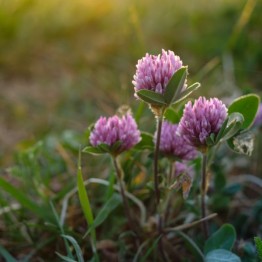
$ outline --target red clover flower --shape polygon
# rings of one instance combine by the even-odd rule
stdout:
[[[178,134],[186,140],[190,144],[200,149],[206,149],[207,147],[206,139],[212,134],[217,135],[223,123],[227,117],[227,110],[226,106],[222,102],[222,101],[216,98],[210,98],[209,100],[204,97],[199,97],[193,105],[191,101],[185,105],[184,111],[177,130]]]
[[[173,124],[167,121],[164,121],[163,123],[161,135],[160,140],[160,151],[165,154],[168,155],[177,157],[184,160],[191,160],[195,158],[197,156],[197,152],[195,148],[188,144],[188,142],[182,137],[177,134],[177,130],[178,126],[177,124]],[[155,136],[156,138],[156,133]]]
[[[176,56],[173,51],[166,51],[162,48],[162,55],[151,55],[147,53],[146,56],[139,60],[136,66],[137,69],[132,82],[134,86],[136,92],[142,89],[145,89],[153,91],[157,93],[163,94],[168,83],[174,73],[182,67],[182,62],[179,56]]]
[[[90,142],[93,147],[99,146],[101,144],[106,144],[112,148],[116,142],[121,142],[120,146],[116,149],[118,154],[131,148],[139,142],[141,138],[140,136],[140,132],[137,127],[137,125],[134,119],[131,114],[127,114],[119,118],[117,115],[108,118],[104,117],[100,117],[96,123],[93,130],[90,135]]]

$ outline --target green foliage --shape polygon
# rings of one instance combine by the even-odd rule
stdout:
[[[84,260],[81,249],[77,242],[72,236],[66,235],[61,235],[64,239],[68,240],[73,246],[77,257],[77,261],[80,262],[84,262]]]
[[[184,241],[187,247],[197,260],[198,261],[204,261],[204,255],[198,246],[192,238],[191,238],[181,231],[177,231],[177,233]]]
[[[157,237],[155,240],[154,240],[152,244],[147,250],[145,255],[141,258],[141,262],[143,262],[147,261],[148,258],[151,253],[156,249],[157,245],[159,242],[162,236]]]
[[[258,258],[261,262],[262,260],[262,240],[258,237],[254,237],[254,240],[256,247]]]
[[[179,122],[180,118],[179,114],[171,107],[170,107],[166,109],[164,116],[166,120],[174,124],[177,124]]]
[[[224,224],[219,230],[212,234],[212,235],[205,243],[204,250],[205,254],[206,254],[213,250],[220,249],[231,250],[235,242],[236,238],[236,232],[233,226],[229,224]]]
[[[94,221],[92,209],[90,203],[85,187],[82,174],[81,163],[81,155],[79,152],[79,157],[77,173],[77,185],[79,198],[81,206],[87,222],[90,228],[93,225]],[[92,248],[94,255],[97,253],[96,248],[96,232],[94,228],[91,232],[91,242]]]
[[[228,114],[233,114],[237,113],[239,118],[238,122],[229,134],[229,136],[226,136],[228,146],[234,151],[238,153],[245,154],[250,156],[253,150],[254,136],[251,131],[248,130],[252,125],[254,121],[259,107],[260,99],[257,95],[253,94],[249,94],[240,97],[234,100],[231,104],[228,109]],[[240,113],[244,118],[240,121]],[[233,121],[236,122],[236,119]]]
[[[90,232],[100,225],[107,219],[111,212],[119,206],[122,201],[122,200],[119,194],[113,194],[109,199],[99,211],[95,218],[93,223],[90,225],[88,230],[86,234],[85,235],[89,234]]]
[[[223,124],[216,138],[216,143],[224,141],[226,141],[232,137],[239,132],[239,131],[242,127],[244,122],[244,118],[242,114],[238,112],[234,112],[236,113],[231,113]]]
[[[177,101],[177,99],[181,92],[184,86],[188,73],[188,68],[186,67],[182,67],[178,70],[177,70],[170,80],[166,87],[166,89],[164,94],[164,98],[165,102],[169,105],[172,104]]]
[[[211,251],[206,255],[205,260],[205,262],[241,262],[240,258],[238,256],[231,252],[227,250],[223,249],[216,249]]]
[[[23,206],[23,208],[29,209],[31,211],[37,216],[47,221],[52,221],[50,218],[48,211],[47,213],[48,207],[44,205],[40,206],[34,202],[34,201],[27,197],[27,195],[26,195],[15,187],[13,186],[2,178],[0,176],[0,186],[2,189],[3,190],[8,193]]]
[[[13,262],[17,262],[17,260],[4,248],[1,244],[0,246],[0,257],[2,257],[6,260],[4,261]]]
[[[121,141],[117,141],[111,146],[108,145],[103,143],[100,144],[95,147],[91,146],[88,146],[83,149],[82,152],[91,154],[96,155],[105,154],[109,153],[110,154],[118,154],[118,152],[122,142]]]
[[[180,92],[175,98],[173,104],[177,104],[181,102],[187,98],[195,91],[201,86],[200,83],[197,82],[189,86],[183,91]]]
[[[152,134],[145,132],[141,132],[141,140],[135,147],[136,150],[142,150],[147,149],[152,150],[154,149],[154,145],[153,138]]]
[[[145,102],[152,105],[162,107],[166,107],[167,105],[167,104],[163,95],[160,94],[150,90],[142,89],[136,92],[136,93],[139,98]]]
[[[259,96],[258,96],[254,94],[249,94],[240,97],[236,99],[232,102],[228,108],[228,113],[230,114],[236,112],[242,114],[244,118],[244,121],[242,125],[242,129],[247,129],[251,127],[257,113],[260,101]]]

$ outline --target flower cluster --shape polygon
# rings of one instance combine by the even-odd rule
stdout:
[[[90,135],[90,141],[91,145],[95,147],[101,144],[106,144],[111,147],[117,142],[121,141],[121,143],[117,151],[120,153],[129,149],[135,145],[140,141],[140,132],[137,127],[137,125],[133,117],[129,114],[128,114],[121,117],[115,116],[107,118],[105,117],[100,117],[98,121],[96,122],[93,130]]]
[[[225,105],[219,99],[215,98],[207,99],[205,97],[201,97],[196,100],[193,105],[191,101],[186,104],[184,110],[183,115],[180,121],[177,131],[181,137],[183,137],[187,142],[193,146],[197,147],[199,149],[207,147],[206,139],[213,133],[215,135],[218,133],[223,123],[227,117],[227,109]]]
[[[177,130],[178,126],[177,124],[173,124],[167,121],[163,122],[162,130],[160,138],[160,151],[167,155],[174,156],[184,160],[190,160],[194,159],[197,155],[197,152],[195,148],[188,144],[186,140],[182,137],[177,134]],[[155,137],[156,139],[156,135],[155,133]]]
[[[132,82],[134,85],[136,92],[142,89],[145,89],[153,91],[157,93],[163,94],[167,85],[174,73],[182,67],[182,62],[179,56],[176,56],[173,51],[168,51],[162,50],[162,55],[158,55],[158,56],[146,54],[146,56],[139,60],[136,66],[136,73]]]

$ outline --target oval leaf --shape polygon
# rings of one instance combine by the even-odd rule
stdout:
[[[187,67],[181,67],[180,69],[176,71],[170,80],[166,87],[165,93],[164,94],[164,98],[167,104],[172,104],[170,103],[174,102],[175,98],[178,97],[184,85],[187,75]]]
[[[205,262],[241,262],[240,258],[238,256],[231,252],[227,250],[221,249],[217,249],[210,252],[206,255]]]
[[[163,95],[160,94],[150,90],[143,89],[136,92],[136,93],[139,98],[145,102],[154,105],[161,106],[165,106],[166,104],[165,100]]]
[[[218,249],[222,249],[231,250],[233,246],[236,239],[236,234],[235,230],[233,226],[229,224],[225,224],[218,230],[205,242],[204,251],[206,253],[210,252],[212,250]]]
[[[253,94],[247,94],[249,95],[242,96],[233,101],[231,105],[230,105],[228,109],[228,113],[230,114],[234,112],[238,112],[242,114],[244,116],[244,120],[242,128],[245,129],[247,129],[251,127],[255,118],[259,107],[260,99],[257,95]]]
[[[91,154],[96,155],[107,153],[105,151],[98,147],[86,146],[88,147],[85,147],[82,151],[82,152]]]

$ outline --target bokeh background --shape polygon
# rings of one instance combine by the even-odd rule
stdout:
[[[85,0],[64,1],[60,0],[0,0],[0,160],[2,164],[11,163],[13,152],[24,147],[51,133],[60,133],[70,130],[81,132],[100,115],[110,115],[122,104],[130,104],[135,111],[139,103],[133,97],[132,80],[137,60],[147,53],[159,54],[162,48],[173,50],[189,67],[191,81],[201,81],[202,87],[195,96],[202,94],[209,96],[218,96],[227,101],[242,93],[251,92],[261,93],[262,51],[261,47],[262,39],[262,0],[218,0],[178,1],[164,0],[160,1],[144,0],[101,0],[97,1]]]
[[[262,96],[262,0],[194,0],[188,1],[160,0],[0,0],[0,228],[0,262],[3,248],[19,259],[27,257],[28,261],[59,261],[55,251],[66,254],[65,246],[61,236],[61,226],[45,223],[54,220],[55,212],[59,213],[67,234],[75,237],[81,247],[86,258],[90,258],[92,253],[87,241],[83,237],[87,227],[77,194],[73,195],[69,201],[66,196],[75,188],[78,152],[80,144],[83,148],[87,143],[87,127],[101,115],[109,116],[115,113],[119,106],[126,104],[131,106],[141,130],[154,132],[155,124],[151,113],[147,106],[135,99],[132,81],[137,61],[147,53],[160,54],[162,49],[173,50],[189,68],[189,82],[200,82],[202,86],[193,96],[217,97],[228,103],[238,96],[252,92]],[[261,183],[262,165],[261,161],[262,129],[256,128],[255,154],[251,157],[235,154],[226,147],[221,147],[211,165],[212,175],[209,210],[220,213],[216,224],[231,223],[236,229],[239,241],[235,249],[247,262],[255,260],[256,254],[253,238],[261,232],[262,218]],[[151,179],[145,170],[152,168],[150,157],[142,157],[134,166],[129,152],[122,158],[126,182],[131,192],[143,197],[145,185]],[[110,179],[115,176],[108,156],[98,157],[82,154],[83,178],[98,177]],[[98,240],[111,239],[122,243],[118,238],[125,223],[120,206],[105,222],[98,232]],[[87,190],[95,217],[103,204],[107,202],[110,191],[94,185]],[[181,209],[182,214],[197,216],[196,206],[188,201]],[[63,213],[65,198],[68,203],[67,211]],[[183,248],[181,254],[187,256],[189,252]],[[192,229],[193,238],[199,234]],[[200,167],[200,163],[196,162],[196,169]]]

